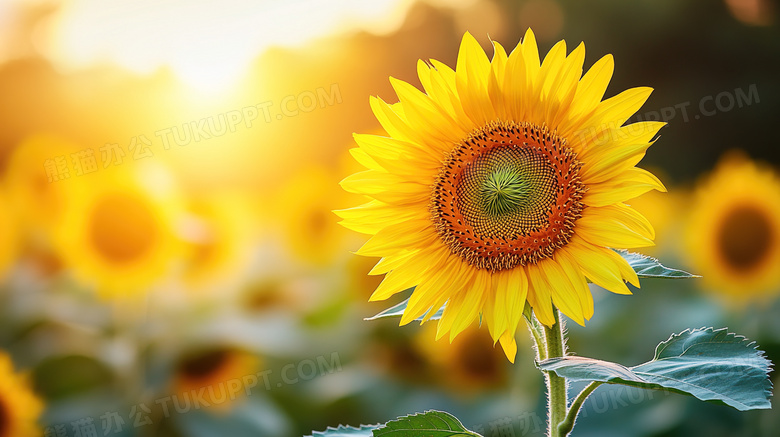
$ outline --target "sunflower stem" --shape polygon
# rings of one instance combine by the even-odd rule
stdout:
[[[565,378],[559,376],[553,372],[545,372],[548,391],[549,407],[548,418],[549,422],[548,437],[561,437],[565,435],[560,432],[559,424],[564,421],[567,414],[567,405],[566,382]],[[553,308],[554,319],[554,323],[551,327],[544,326],[546,355],[546,359],[564,356],[564,340],[563,335],[564,331],[557,308]]]
[[[528,328],[532,335],[537,355],[537,362],[546,359],[546,347],[543,338],[544,334],[544,330],[533,315],[530,315],[530,309],[528,313],[524,312],[524,318]]]
[[[572,430],[581,407],[584,402],[587,398],[596,388],[603,383],[599,381],[593,381],[581,391],[573,401],[565,418],[558,426],[558,431],[560,436],[567,436]]]

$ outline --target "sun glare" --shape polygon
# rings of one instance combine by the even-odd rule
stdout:
[[[113,63],[137,73],[149,73],[162,66],[169,66],[183,82],[205,91],[225,89],[240,78],[254,58],[271,46],[298,46],[318,36],[358,30],[385,33],[395,30],[401,23],[411,0],[385,0],[368,2],[360,0],[342,0],[326,2],[318,0],[262,1],[254,3],[251,10],[247,11],[247,2],[240,0],[227,0],[216,3],[206,0],[173,0],[161,2],[153,0],[117,0],[109,2],[98,0],[73,0],[65,4],[52,24],[51,39],[44,49],[59,67],[70,70],[102,63]]]

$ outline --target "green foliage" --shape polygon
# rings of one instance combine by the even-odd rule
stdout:
[[[431,410],[424,413],[419,413],[398,418],[373,431],[373,436],[378,437],[382,436],[391,437],[448,437],[465,436],[480,437],[479,435],[466,429],[457,418],[445,412]]]
[[[390,421],[383,425],[363,426],[356,428],[342,425],[337,428],[329,428],[323,432],[314,432],[311,437],[417,437],[481,437],[480,435],[466,429],[457,418],[445,412],[431,410],[424,413],[419,413],[406,416]]]
[[[373,437],[372,431],[379,427],[381,425],[362,425],[358,428],[340,425],[336,428],[329,427],[328,429],[322,432],[315,431],[311,437]]]
[[[657,259],[637,253],[634,253],[623,250],[616,250],[623,258],[627,260],[629,264],[634,270],[639,278],[663,278],[676,279],[695,278],[699,276],[680,270],[666,267],[660,263]]]
[[[701,400],[726,404],[741,411],[753,409],[771,409],[770,401],[772,384],[768,377],[771,363],[764,357],[764,352],[757,349],[756,344],[740,336],[730,333],[725,329],[702,328],[684,331],[671,337],[657,346],[654,358],[650,361],[630,368],[614,363],[582,357],[562,357],[545,360],[538,364],[541,370],[553,372],[572,381],[597,381],[653,389],[664,389],[693,396]]]
[[[115,376],[109,367],[95,358],[82,355],[54,356],[42,361],[34,371],[33,378],[37,391],[49,399],[60,399],[85,393],[110,384],[115,380]]]

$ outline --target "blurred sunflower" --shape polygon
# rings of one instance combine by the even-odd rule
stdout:
[[[172,384],[173,393],[180,399],[189,399],[193,390],[197,392],[204,388],[206,402],[217,408],[228,408],[238,395],[245,393],[244,387],[236,388],[235,384],[229,386],[228,382],[238,379],[242,381],[245,376],[255,374],[260,363],[259,357],[246,351],[226,346],[219,346],[211,348],[205,348],[184,354],[178,361],[175,366]]]
[[[734,153],[724,157],[715,170],[698,188],[694,205],[689,218],[686,235],[691,262],[710,288],[724,293],[738,301],[745,301],[755,298],[765,298],[780,291],[780,178],[771,169],[760,166],[741,155]]]
[[[250,252],[253,239],[249,211],[244,207],[245,203],[240,197],[231,195],[221,195],[207,198],[202,197],[190,199],[186,208],[189,216],[183,233],[187,244],[188,256],[185,262],[183,276],[189,288],[200,290],[218,284],[224,286],[228,280],[238,281],[242,279],[238,273],[247,266],[250,259]]]
[[[472,325],[449,345],[441,341],[433,341],[430,334],[423,329],[417,339],[417,346],[421,353],[435,366],[434,375],[443,383],[459,392],[468,391],[476,391],[506,386],[510,373],[510,369],[502,351],[498,348],[492,347],[489,333]]]
[[[77,146],[57,136],[46,134],[35,134],[25,139],[16,146],[10,156],[4,177],[4,183],[7,190],[10,204],[23,227],[25,235],[38,248],[47,248],[51,245],[49,239],[52,227],[61,217],[69,199],[66,193],[66,185],[72,185],[80,182],[71,166],[71,154],[76,152]]]
[[[6,213],[10,210],[9,202],[4,194],[0,193],[0,211],[7,212],[0,215],[0,280],[4,279],[9,267],[13,264],[17,257],[19,240],[18,237],[18,225],[13,214]]]
[[[330,263],[338,256],[343,253],[348,235],[337,223],[331,212],[335,205],[343,204],[349,195],[342,190],[335,189],[337,178],[323,167],[316,166],[297,173],[283,188],[277,201],[279,216],[284,219],[283,227],[287,245],[291,251],[298,259],[319,265]]]
[[[175,235],[174,223],[181,208],[180,200],[170,191],[162,187],[150,188],[134,170],[102,171],[97,179],[90,179],[91,184],[68,185],[70,201],[63,215],[62,224],[56,229],[58,252],[82,282],[96,286],[101,293],[112,294],[143,291],[168,272],[173,261],[180,256],[181,246]]]
[[[542,324],[554,325],[553,305],[581,325],[593,315],[593,302],[585,278],[615,293],[631,294],[624,281],[639,286],[638,278],[626,261],[611,249],[652,246],[655,231],[645,218],[623,202],[653,189],[666,190],[653,174],[636,167],[664,123],[648,122],[623,125],[650,96],[651,88],[633,88],[601,102],[613,72],[613,58],[607,54],[582,77],[585,49],[582,43],[567,56],[565,41],[558,42],[541,63],[533,32],[529,31],[510,55],[495,41],[492,62],[470,34],[464,34],[455,70],[438,61],[418,62],[418,74],[425,93],[404,82],[390,78],[401,102],[390,105],[378,98],[370,98],[373,112],[390,137],[355,134],[359,147],[352,153],[368,170],[349,176],[341,183],[345,190],[373,198],[368,204],[338,212],[346,227],[372,236],[357,254],[382,258],[371,273],[387,275],[370,300],[381,300],[416,285],[402,320],[403,324],[447,303],[438,327],[437,339],[449,332],[451,341],[482,313],[494,341],[500,341],[510,361],[516,356],[515,333],[527,300]]]
[[[394,379],[424,386],[430,385],[435,381],[437,376],[432,362],[419,345],[418,337],[412,336],[398,330],[380,330],[375,334],[376,338],[365,347],[363,351],[372,368],[381,369],[384,374]]]
[[[42,431],[36,422],[43,411],[43,403],[33,394],[26,377],[15,373],[10,357],[4,353],[0,351],[0,437],[36,437],[42,435]]]

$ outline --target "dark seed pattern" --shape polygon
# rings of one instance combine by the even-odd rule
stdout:
[[[579,175],[581,164],[563,139],[543,126],[507,121],[497,121],[477,130],[455,147],[446,158],[432,189],[430,208],[435,227],[440,237],[453,253],[459,255],[474,267],[494,272],[535,263],[552,256],[555,250],[566,245],[573,234],[575,225],[584,208],[582,198],[586,189]]]

